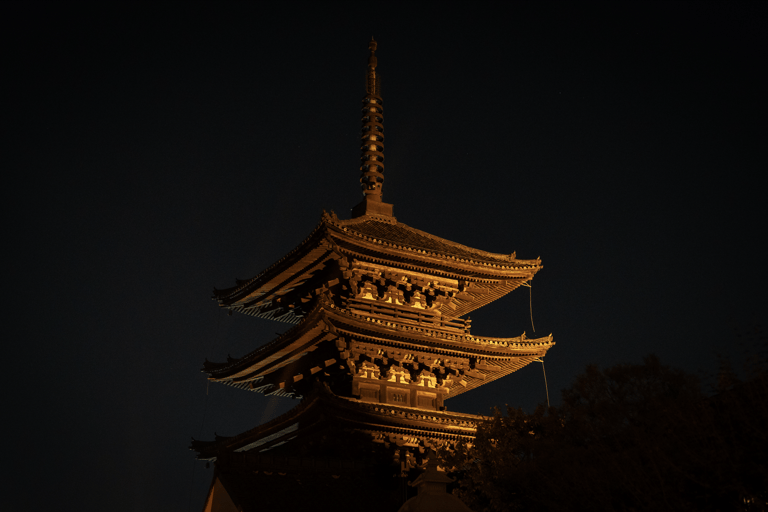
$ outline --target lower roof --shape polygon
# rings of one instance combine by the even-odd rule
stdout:
[[[372,442],[397,443],[408,438],[417,438],[426,443],[444,441],[454,442],[463,439],[469,440],[475,437],[478,422],[483,420],[484,416],[446,411],[428,411],[411,407],[395,406],[387,404],[363,402],[355,399],[336,396],[327,386],[319,385],[293,409],[269,422],[232,437],[217,436],[213,441],[192,440],[190,449],[197,451],[199,459],[214,460],[222,454],[245,452],[261,454],[315,432],[331,424],[335,427],[371,434]]]

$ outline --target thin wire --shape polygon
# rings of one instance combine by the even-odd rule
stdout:
[[[544,366],[544,361],[540,358],[538,358],[533,361],[539,362],[542,364],[542,368],[545,382],[545,387],[547,399],[548,409],[550,406],[550,402],[549,398],[547,381],[546,374]]]
[[[532,285],[528,283],[521,283],[525,286],[529,287],[529,301],[530,315],[532,327],[533,332],[535,333],[535,328],[533,320],[532,311]]]

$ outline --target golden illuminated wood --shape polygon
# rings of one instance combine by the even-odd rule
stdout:
[[[554,343],[551,335],[529,340],[525,335],[499,338],[472,335],[469,313],[527,284],[542,267],[540,259],[518,260],[515,254],[499,254],[468,247],[405,225],[394,218],[392,206],[381,201],[384,169],[383,103],[375,44],[372,40],[366,78],[361,153],[361,181],[364,197],[347,220],[325,211],[315,229],[290,252],[261,273],[224,290],[214,290],[214,300],[227,310],[294,325],[270,342],[241,357],[218,363],[205,361],[203,370],[211,381],[249,391],[300,399],[299,405],[284,415],[233,437],[218,437],[213,441],[192,441],[199,458],[216,462],[217,474],[237,489],[244,475],[298,474],[323,469],[336,457],[355,459],[350,450],[366,454],[373,449],[379,459],[364,457],[358,462],[375,466],[384,458],[401,474],[425,466],[432,450],[473,439],[480,416],[447,411],[446,401],[511,373],[544,356]],[[358,478],[360,470],[343,471],[339,462],[338,478]]]

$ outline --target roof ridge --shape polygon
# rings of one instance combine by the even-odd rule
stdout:
[[[537,338],[528,338],[524,332],[518,336],[508,338],[483,336],[466,333],[456,333],[437,327],[425,325],[413,325],[407,324],[401,331],[391,330],[393,336],[403,336],[407,334],[421,335],[428,337],[446,339],[450,344],[444,346],[449,350],[456,350],[461,347],[452,347],[452,343],[459,343],[479,345],[497,345],[505,348],[510,351],[515,350],[514,346],[531,346],[547,344],[553,344],[553,333]],[[349,308],[332,307],[337,314],[359,320],[369,318],[365,314],[355,313]],[[446,334],[448,336],[433,336],[434,331]],[[363,337],[377,337],[372,334],[362,334]],[[371,325],[382,323],[373,321]]]
[[[214,287],[213,300],[222,300],[224,295],[230,297],[268,273],[295,253],[309,241],[326,222],[326,218],[330,218],[327,212],[323,211],[320,222],[315,227],[300,243],[272,264],[260,272],[255,276],[251,278],[243,280],[236,279],[236,286],[219,290]]]
[[[497,253],[471,247],[421,230],[395,220],[385,219],[374,216],[363,216],[351,219],[343,220],[327,216],[323,220],[343,229],[353,231],[358,234],[365,236],[367,235],[355,229],[356,225],[363,224],[367,222],[374,222],[396,226],[422,237],[469,253],[478,256],[507,262],[525,264],[540,264],[540,258],[527,260],[517,259],[515,251],[509,254],[503,253]]]

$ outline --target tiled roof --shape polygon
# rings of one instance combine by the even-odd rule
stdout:
[[[446,272],[450,275],[479,279],[480,274],[496,279],[516,281],[515,287],[519,284],[518,280],[529,280],[541,267],[541,260],[518,260],[514,254],[498,254],[468,247],[427,233],[390,219],[365,216],[349,220],[339,220],[335,214],[324,213],[320,223],[304,241],[277,262],[253,278],[242,281],[238,280],[235,287],[219,290],[214,289],[214,298],[223,306],[232,307],[251,315],[295,323],[298,319],[289,312],[269,309],[266,313],[256,306],[272,300],[274,294],[296,284],[287,282],[305,279],[309,268],[313,265],[323,265],[330,257],[333,243],[360,245],[364,248],[352,248],[352,252],[370,253],[372,247],[377,246],[384,250],[374,253],[383,261],[390,264],[401,264],[405,261],[414,261],[433,272]],[[472,305],[468,310],[454,313],[459,316],[499,297],[497,293],[483,302],[471,301]],[[500,294],[509,293],[510,289]]]
[[[245,451],[255,441],[274,433],[281,434],[284,426],[298,422],[299,428],[294,430],[302,431],[301,421],[304,415],[316,412],[325,416],[345,419],[353,423],[359,422],[360,418],[355,415],[363,414],[367,421],[373,421],[367,426],[383,431],[401,428],[423,430],[425,435],[452,435],[461,436],[474,435],[477,423],[484,418],[478,415],[448,411],[429,411],[416,408],[380,403],[369,403],[335,395],[325,385],[319,385],[294,408],[268,422],[231,437],[218,437],[213,441],[203,441],[192,439],[190,449],[198,452],[198,459],[215,459],[220,453]]]
[[[503,338],[476,336],[466,332],[451,332],[434,325],[422,324],[388,323],[385,317],[364,313],[358,313],[333,306],[319,301],[305,319],[298,325],[290,329],[272,341],[239,358],[220,363],[205,361],[203,370],[210,378],[227,385],[250,391],[283,393],[271,386],[255,386],[264,380],[264,376],[255,378],[247,376],[247,372],[254,372],[254,364],[266,360],[278,362],[299,344],[314,339],[313,347],[333,339],[333,335],[318,337],[320,318],[324,319],[324,325],[329,324],[344,332],[350,329],[366,341],[370,337],[383,347],[392,346],[419,346],[424,350],[438,354],[466,353],[467,357],[492,357],[515,358],[503,364],[505,370],[497,375],[493,371],[493,380],[517,370],[543,354],[555,344],[552,335],[531,339],[523,335],[517,337]],[[453,396],[477,386],[479,382],[473,382],[472,386],[456,387]],[[273,370],[266,371],[265,375],[285,368],[279,363]],[[322,363],[322,357],[319,362],[312,359],[312,365]],[[307,344],[301,350],[307,350]],[[308,360],[303,360],[306,366]]]
[[[526,261],[516,260],[514,254],[500,254],[479,250],[438,237],[398,222],[389,222],[373,217],[361,217],[344,221],[330,220],[345,231],[356,233],[363,236],[386,241],[394,245],[423,250],[473,261],[480,261],[527,264],[537,260]]]

